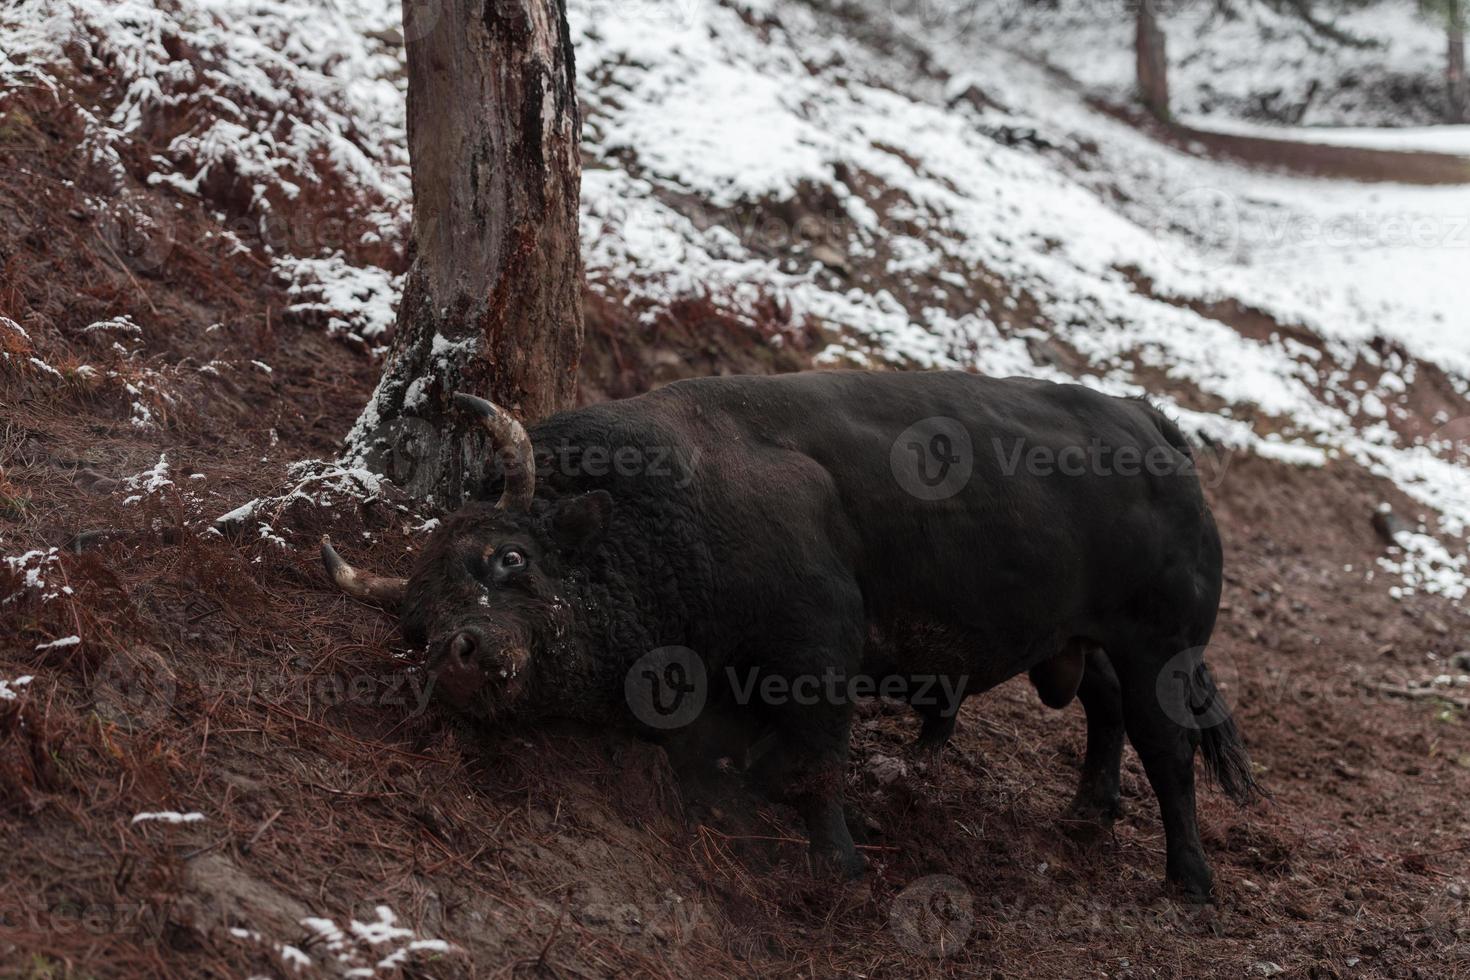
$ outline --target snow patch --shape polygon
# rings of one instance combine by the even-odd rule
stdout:
[[[182,824],[199,822],[206,819],[201,812],[152,811],[138,813],[130,820],[130,825],[134,825],[144,822],[159,822],[171,824]]]
[[[17,701],[22,693],[20,689],[29,685],[35,679],[30,675],[24,675],[11,680],[0,679],[0,701]]]

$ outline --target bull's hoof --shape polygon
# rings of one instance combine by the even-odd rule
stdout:
[[[831,849],[819,849],[814,847],[810,853],[814,871],[820,875],[828,875],[851,881],[859,879],[867,872],[867,860],[855,850],[844,852]]]
[[[1187,861],[1176,864],[1171,862],[1167,872],[1168,883],[1183,900],[1191,904],[1201,905],[1213,902],[1213,876],[1208,867],[1201,861]]]
[[[1122,816],[1123,811],[1120,799],[1100,800],[1078,796],[1060,820],[1060,826],[1065,834],[1079,844],[1086,846],[1095,845],[1110,835],[1117,819]]]
[[[957,717],[953,715],[946,717],[938,715],[926,715],[914,747],[922,753],[929,754],[938,753],[950,739],[956,727]]]

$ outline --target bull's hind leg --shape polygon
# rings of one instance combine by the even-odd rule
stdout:
[[[938,706],[925,706],[917,709],[922,719],[921,729],[916,741],[916,748],[926,752],[937,752],[949,741],[956,727],[957,713]]]
[[[966,696],[966,677],[926,675],[909,679],[911,703],[922,719],[922,726],[916,744],[920,751],[938,753],[951,738],[956,728],[958,713]]]
[[[1169,676],[1177,654],[1192,647],[1183,641],[1176,644],[1147,643],[1116,651],[1111,658],[1121,684],[1123,715],[1127,736],[1137,752],[1158,800],[1166,837],[1167,878],[1193,900],[1205,901],[1212,891],[1212,877],[1200,841],[1196,810],[1194,758],[1201,741],[1201,730],[1193,720],[1189,682],[1177,683]]]
[[[1118,678],[1107,656],[1100,647],[1092,646],[1087,650],[1085,671],[1077,694],[1085,709],[1087,730],[1086,753],[1079,785],[1064,822],[1075,835],[1087,839],[1107,831],[1121,814],[1120,770],[1125,730],[1122,694]]]

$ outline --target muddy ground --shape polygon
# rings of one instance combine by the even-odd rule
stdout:
[[[914,753],[912,716],[877,703],[862,712],[848,782],[873,869],[859,884],[834,884],[806,869],[799,822],[724,773],[695,789],[675,776],[662,749],[619,733],[560,726],[469,742],[418,703],[422,684],[389,616],[338,595],[319,572],[313,542],[327,529],[364,564],[403,570],[428,514],[392,497],[273,507],[268,525],[209,529],[220,513],[291,486],[289,463],[333,454],[374,384],[379,362],[306,319],[281,316],[287,301],[252,251],[208,236],[208,216],[178,201],[162,250],[95,217],[87,168],[69,152],[67,120],[35,107],[0,140],[0,311],[24,332],[0,326],[0,536],[5,556],[57,547],[26,565],[0,567],[0,679],[35,678],[0,706],[0,976],[217,976],[581,976],[1470,977],[1470,721],[1451,693],[1424,697],[1408,685],[1447,671],[1467,644],[1464,612],[1441,598],[1390,599],[1384,573],[1367,578],[1386,545],[1369,520],[1383,499],[1414,512],[1391,487],[1347,461],[1308,471],[1254,458],[1218,459],[1208,488],[1228,550],[1225,607],[1211,657],[1273,800],[1242,811],[1208,789],[1201,798],[1204,840],[1218,877],[1215,905],[1190,907],[1162,886],[1163,838],[1152,794],[1130,749],[1123,776],[1127,813],[1107,840],[1079,844],[1059,821],[1082,764],[1082,711],[1049,712],[1022,681],[968,703],[953,743],[936,759]],[[676,375],[802,367],[803,345],[764,348],[760,333],[692,300],[649,326],[602,294],[590,296],[585,395],[626,394]],[[194,822],[133,821],[156,810],[203,814]],[[85,328],[127,312],[140,330]],[[150,478],[165,453],[168,483]]]

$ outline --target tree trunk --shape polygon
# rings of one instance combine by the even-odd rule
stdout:
[[[414,495],[454,505],[495,470],[479,427],[453,410],[451,396],[458,389],[488,397],[524,419],[538,418],[569,405],[574,397],[583,330],[579,236],[580,124],[573,55],[563,0],[404,0],[408,82],[408,128],[413,196],[411,263],[398,313],[396,331],[378,388],[347,439],[347,458],[385,475]]]
[[[1154,0],[1138,0],[1139,5],[1136,24],[1136,72],[1140,101],[1151,113],[1164,121],[1169,118],[1169,95],[1165,36],[1158,24]]]
[[[1456,123],[1470,122],[1470,80],[1467,80],[1465,58],[1465,23],[1464,0],[1448,0],[1449,5],[1447,30],[1448,50],[1446,77],[1449,114],[1449,121]]]

